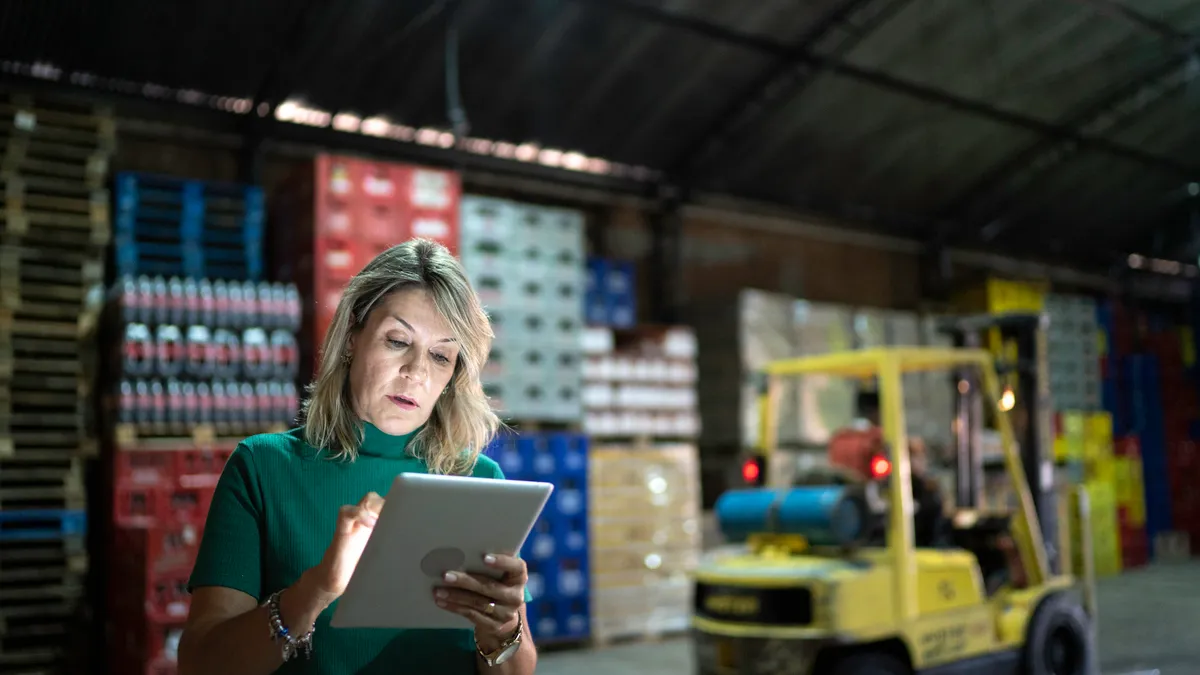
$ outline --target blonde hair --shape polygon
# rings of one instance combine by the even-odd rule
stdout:
[[[416,454],[426,462],[431,473],[464,474],[471,472],[480,453],[496,432],[500,422],[491,408],[480,381],[481,370],[488,357],[494,336],[488,319],[458,260],[442,245],[429,240],[413,239],[380,253],[349,282],[339,302],[319,355],[319,370],[309,389],[303,408],[306,441],[312,446],[330,451],[335,458],[355,459],[364,436],[363,425],[354,411],[348,384],[350,369],[346,356],[351,336],[361,329],[373,308],[387,295],[408,287],[421,287],[430,294],[439,313],[446,319],[461,349],[449,384],[432,411],[429,420],[410,443]]]

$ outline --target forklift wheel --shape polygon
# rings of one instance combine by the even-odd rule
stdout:
[[[1029,626],[1024,653],[1024,672],[1028,675],[1088,675],[1091,671],[1092,648],[1089,618],[1080,604],[1070,595],[1060,593],[1045,599],[1037,609]]]
[[[838,660],[831,675],[911,675],[911,670],[904,662],[892,654],[879,652],[867,652],[869,653],[852,654]]]

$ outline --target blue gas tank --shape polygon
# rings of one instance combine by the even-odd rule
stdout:
[[[814,546],[842,546],[860,543],[867,533],[868,523],[866,502],[858,491],[841,486],[808,486],[783,489],[756,489],[727,492],[718,499],[715,509],[717,520],[723,534],[731,542],[742,542],[751,534],[769,533],[802,535]]]

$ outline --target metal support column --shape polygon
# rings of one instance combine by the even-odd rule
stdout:
[[[661,200],[650,218],[652,243],[649,269],[652,320],[659,323],[674,323],[679,321],[679,314],[682,302],[682,217],[680,209],[683,200],[679,191],[671,186],[664,186],[660,191]]]

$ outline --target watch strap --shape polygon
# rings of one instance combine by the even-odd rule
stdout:
[[[518,622],[513,634],[494,650],[490,652],[485,652],[480,648],[477,638],[475,641],[475,646],[480,657],[490,666],[499,665],[501,658],[511,651],[514,646],[519,645],[522,640],[524,626],[522,617],[518,611],[517,617]]]

